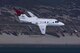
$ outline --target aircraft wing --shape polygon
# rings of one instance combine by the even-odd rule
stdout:
[[[27,11],[31,17],[37,18],[37,16],[35,16],[32,12],[28,11]]]
[[[38,24],[40,30],[42,34],[45,34],[46,32],[46,26],[48,25],[44,24]]]

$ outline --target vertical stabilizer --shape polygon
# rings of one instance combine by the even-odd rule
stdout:
[[[13,8],[16,13],[17,16],[21,16],[19,15],[24,14],[24,11],[14,8]]]
[[[13,8],[16,13],[16,14],[21,22],[25,21],[29,19],[29,17],[25,15],[27,14],[24,13],[24,11],[14,8]]]

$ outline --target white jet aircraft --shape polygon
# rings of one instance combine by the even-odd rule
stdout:
[[[25,23],[29,22],[33,24],[38,25],[42,34],[46,34],[46,26],[61,26],[65,25],[65,24],[55,19],[49,19],[39,18],[32,13],[33,12],[27,11],[27,13],[32,17],[28,17],[23,11],[19,10],[18,10],[14,8],[15,11],[19,18],[20,22],[27,22]]]

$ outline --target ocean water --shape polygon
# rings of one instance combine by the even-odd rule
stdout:
[[[9,45],[10,47],[6,46],[5,47],[0,47],[0,52],[20,52],[20,53],[23,53],[23,52],[30,52],[31,53],[32,52],[33,53],[33,52],[36,52],[36,53],[42,53],[42,52],[45,52],[45,53],[53,53],[54,52],[54,53],[60,53],[61,52],[61,53],[65,53],[66,51],[68,53],[70,52],[70,53],[77,53],[77,52],[80,52],[80,46],[76,46],[76,45],[51,45],[51,46],[50,45],[46,45],[45,47],[44,45],[18,45],[18,46],[20,46],[20,47],[17,47],[17,45],[14,46],[14,45]],[[11,46],[13,46],[12,48]],[[44,46],[43,48],[42,46]],[[37,46],[39,46],[37,47]],[[16,47],[15,47],[16,46]]]

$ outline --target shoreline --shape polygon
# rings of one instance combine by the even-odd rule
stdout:
[[[68,36],[63,37],[62,35],[60,38],[54,37],[56,36],[46,35],[42,35],[44,36],[40,35],[42,36],[38,35],[40,36],[34,35],[35,36],[23,35],[16,36],[4,34],[2,35],[0,35],[0,44],[4,44],[2,45],[6,44],[4,45],[11,44],[15,44],[13,45],[17,44],[20,45],[18,44],[23,44],[23,45],[27,44],[28,46],[28,44],[37,45],[35,44],[40,45],[79,45],[80,43],[80,37],[78,37],[74,35],[75,36],[70,36],[66,34]]]

